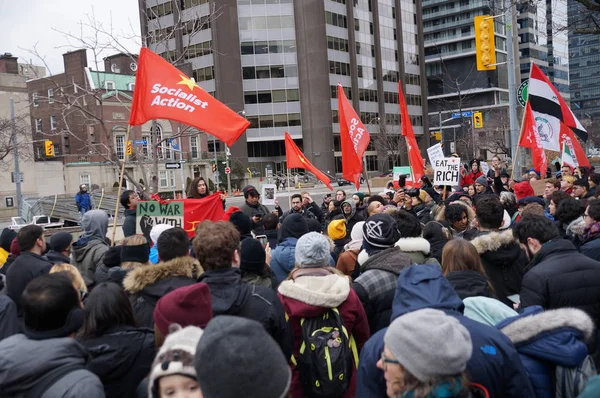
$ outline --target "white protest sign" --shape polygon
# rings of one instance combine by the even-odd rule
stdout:
[[[434,172],[434,185],[447,185],[451,186],[458,185],[460,180],[460,158],[450,157],[452,158],[444,158],[436,160],[433,164]]]
[[[441,143],[432,146],[427,149],[427,152],[430,163],[431,164],[433,165],[435,161],[444,158],[444,155]]]
[[[488,166],[487,162],[482,161],[481,163],[480,161],[481,170],[485,176],[487,174],[489,170],[489,164]]]

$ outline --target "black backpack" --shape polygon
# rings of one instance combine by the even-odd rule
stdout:
[[[297,366],[300,371],[300,379],[306,395],[311,398],[337,398],[343,395],[350,385],[353,369],[353,358],[358,368],[358,352],[353,337],[348,335],[341,316],[337,308],[331,308],[320,317],[308,318],[301,318],[302,339]]]

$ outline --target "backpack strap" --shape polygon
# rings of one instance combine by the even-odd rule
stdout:
[[[43,376],[34,387],[27,392],[24,396],[24,398],[39,398],[43,396],[54,384],[67,375],[75,371],[80,370],[88,370],[83,364],[75,363],[65,366],[54,369]]]
[[[349,339],[350,341],[350,346],[353,356],[356,368],[357,369],[358,369],[359,363],[359,356],[357,346],[354,338],[351,334]]]

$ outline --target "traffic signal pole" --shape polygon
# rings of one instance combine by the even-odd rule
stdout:
[[[18,140],[16,130],[16,126],[14,106],[14,102],[13,98],[10,98],[10,105],[11,127],[11,137],[13,149],[14,163],[14,171],[16,188],[16,192],[17,212],[18,216],[22,216],[21,211],[22,192],[21,189],[21,177],[19,165]]]
[[[509,103],[509,115],[510,137],[511,151],[513,159],[513,163],[518,154],[517,150],[519,137],[519,130],[517,118],[517,92],[515,68],[515,53],[514,49],[515,31],[513,23],[515,6],[510,0],[505,0],[506,9],[505,14],[506,39],[507,51],[507,56]],[[518,162],[519,166],[522,163]]]

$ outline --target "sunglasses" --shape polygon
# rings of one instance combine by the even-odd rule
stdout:
[[[387,357],[386,357],[384,352],[383,351],[381,355],[381,359],[383,366],[383,370],[386,371],[387,371],[387,365],[388,363],[395,364],[400,364],[400,362],[396,360],[391,359]]]

